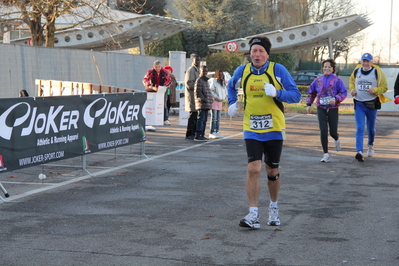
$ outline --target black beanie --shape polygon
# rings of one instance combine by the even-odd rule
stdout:
[[[259,45],[260,45],[265,48],[265,49],[269,56],[270,54],[271,44],[270,40],[266,37],[253,37],[255,38],[251,38],[249,42],[250,48],[251,51],[251,47],[256,44]]]

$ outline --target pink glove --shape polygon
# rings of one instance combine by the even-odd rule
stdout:
[[[399,104],[399,96],[395,97],[394,103],[397,104]]]

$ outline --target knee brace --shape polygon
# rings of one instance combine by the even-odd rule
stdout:
[[[274,177],[272,177],[268,175],[268,180],[272,181],[276,181],[279,177],[279,174],[278,174]]]

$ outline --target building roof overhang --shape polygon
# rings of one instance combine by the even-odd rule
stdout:
[[[54,47],[100,50],[116,50],[137,47],[161,40],[182,31],[190,26],[191,22],[184,20],[161,16],[149,14],[142,15],[135,13],[117,10],[108,8],[106,16],[96,18],[87,23],[82,23],[76,28],[56,31],[55,36],[56,41]],[[56,25],[58,29],[75,24],[80,18],[66,14],[58,20]],[[13,44],[28,44],[29,37],[16,39],[9,41]]]
[[[212,49],[233,51],[236,52],[248,52],[250,47],[248,43],[251,38],[265,36],[269,38],[272,44],[272,53],[287,53],[302,49],[306,49],[319,46],[327,45],[329,40],[340,40],[352,35],[370,26],[372,23],[367,17],[355,14],[350,15],[326,20],[319,22],[305,24],[287,28],[280,30],[262,33],[242,38],[208,45],[208,47]]]

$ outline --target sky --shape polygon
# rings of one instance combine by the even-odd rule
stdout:
[[[391,1],[392,3],[392,9],[394,10],[392,18],[391,56],[390,64],[395,64],[399,62],[399,18],[398,14],[399,8],[399,0],[358,0],[359,13],[366,12],[369,14],[369,18],[374,24],[360,32],[365,35],[365,39],[359,47],[351,54],[351,58],[360,58],[362,53],[367,52],[371,53],[374,57],[380,55],[382,63],[388,63],[389,53],[389,40],[391,20]]]

